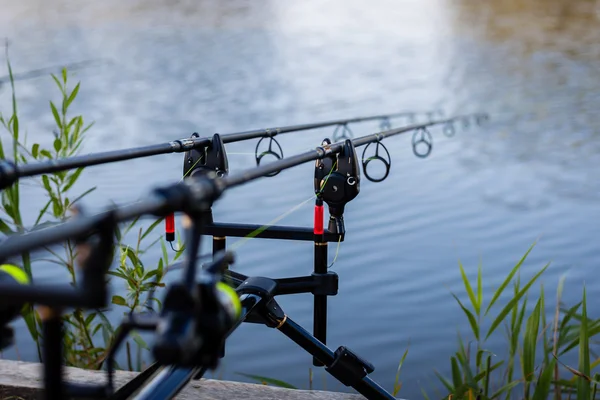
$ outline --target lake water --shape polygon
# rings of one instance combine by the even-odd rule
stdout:
[[[449,293],[453,291],[466,301],[458,267],[459,257],[472,278],[481,261],[487,299],[535,239],[538,244],[521,270],[525,280],[551,260],[552,264],[543,279],[552,305],[558,277],[567,274],[564,302],[575,305],[585,282],[590,299],[600,290],[598,274],[600,191],[600,115],[597,111],[600,89],[599,7],[592,1],[343,0],[289,2],[277,1],[82,1],[0,0],[0,36],[10,38],[10,55],[15,73],[71,62],[96,59],[96,64],[75,72],[83,85],[73,110],[96,122],[82,151],[86,153],[165,142],[198,132],[203,135],[399,111],[425,111],[440,108],[448,115],[484,111],[492,116],[488,125],[463,131],[448,139],[434,127],[434,150],[426,160],[413,157],[409,135],[384,141],[393,157],[391,175],[381,184],[363,180],[360,195],[346,207],[346,237],[333,268],[340,276],[339,295],[329,300],[329,346],[346,345],[375,364],[373,378],[391,390],[399,360],[408,344],[410,349],[403,369],[401,398],[421,398],[421,388],[439,387],[432,371],[449,374],[449,357],[456,351],[457,331],[470,338],[468,322]],[[260,326],[246,325],[232,335],[221,368],[213,376],[248,381],[236,372],[264,375],[307,388],[311,358],[278,332]],[[213,207],[216,221],[265,224],[312,195],[312,165],[308,164],[230,191]],[[109,199],[121,204],[137,201],[156,186],[180,179],[182,155],[165,155],[87,169],[74,191],[99,186],[84,202],[92,212],[108,206]],[[312,243],[252,241],[239,248],[235,269],[245,274],[281,277],[309,274],[312,267]],[[18,81],[21,122],[31,141],[51,143],[53,120],[47,102],[58,94],[50,77]],[[286,156],[315,147],[333,129],[323,129],[280,137]],[[309,295],[296,295],[278,300],[289,316],[310,329],[313,305]],[[231,172],[252,167],[255,141],[228,145]],[[31,223],[44,199],[34,180],[23,180],[24,211]],[[17,350],[5,352],[4,357],[32,360],[36,357],[22,322]],[[312,207],[308,203],[279,223],[306,226],[312,223]],[[36,266],[36,277],[50,283],[66,278],[59,268],[41,263]],[[348,390],[316,369],[314,388]],[[374,122],[351,126],[356,135],[372,133],[379,127]],[[491,337],[487,346],[501,354],[505,348],[502,334]],[[10,93],[6,85],[0,93],[0,111],[9,111]],[[159,257],[159,248],[148,253],[148,263]],[[598,315],[597,305],[590,301],[590,314]]]

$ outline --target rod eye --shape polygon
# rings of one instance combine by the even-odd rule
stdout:
[[[281,160],[283,157],[283,152],[282,148],[275,138],[268,136],[269,141],[268,150],[262,151],[259,155],[259,147],[262,141],[268,137],[262,137],[259,141],[255,149],[255,155],[256,165],[260,167],[261,160],[266,156],[271,156],[275,158],[275,160]],[[277,175],[282,171],[280,170],[264,175],[267,177],[272,177]],[[277,145],[274,149],[273,144]]]
[[[376,182],[381,182],[386,179],[389,174],[391,167],[391,157],[389,152],[385,146],[380,142],[376,142],[375,154],[365,159],[365,157],[367,150],[372,143],[368,144],[363,151],[362,158],[363,171],[365,176],[369,181]],[[372,176],[368,173],[368,166],[371,161],[377,161],[381,162],[384,166],[385,170],[384,174],[380,178],[376,178]],[[385,157],[383,157],[379,154],[379,150],[380,146],[385,151]]]
[[[336,142],[353,138],[353,134],[346,124],[342,124],[344,125],[338,125],[334,131],[333,135],[332,136],[334,142]]]
[[[443,131],[444,135],[448,137],[453,137],[455,134],[455,128],[453,123],[451,122],[449,122],[444,126]]]
[[[412,139],[413,153],[418,157],[423,158],[427,157],[431,153],[432,147],[432,137],[429,131],[425,127],[421,127],[414,132]],[[418,150],[418,147],[424,148],[427,150]]]

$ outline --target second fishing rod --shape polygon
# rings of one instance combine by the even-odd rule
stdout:
[[[212,143],[213,137],[201,137],[196,133],[190,137],[159,144],[71,157],[58,160],[41,161],[41,162],[17,165],[13,162],[6,160],[0,160],[0,190],[9,187],[21,178],[64,171],[72,169],[128,160],[169,153],[180,153],[204,147]],[[333,126],[337,126],[332,137],[334,141],[346,138],[352,138],[352,132],[348,126],[348,124],[380,120],[382,129],[391,128],[390,119],[404,117],[408,118],[410,123],[414,123],[417,115],[425,113],[430,121],[437,115],[442,115],[440,111],[423,113],[413,112],[404,112],[334,120],[305,124],[252,130],[248,131],[219,135],[224,144],[260,138],[255,150],[255,156],[258,166],[263,157],[270,155],[278,159],[283,158],[283,152],[278,142],[273,139],[276,135]],[[270,139],[268,150],[259,153],[259,148],[261,141],[266,138]],[[278,147],[273,149],[273,144]]]

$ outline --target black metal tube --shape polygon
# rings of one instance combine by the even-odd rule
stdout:
[[[181,368],[174,366],[168,366],[161,369],[143,388],[133,399],[138,400],[162,400],[173,399],[189,382],[192,378],[204,372],[205,368]],[[115,395],[119,395],[118,391]]]
[[[213,236],[213,245],[212,249],[213,255],[214,255],[220,251],[222,251],[226,249],[226,237],[224,236]],[[203,227],[202,226],[202,231],[204,234],[207,230]]]
[[[284,334],[300,346],[314,357],[318,359],[326,366],[331,366],[334,360],[334,352],[325,345],[319,341],[303,328],[288,317],[280,328],[278,329]],[[367,376],[366,376],[351,386],[368,399],[373,400],[380,399],[395,400],[395,398]]]
[[[178,141],[129,149],[111,151],[95,154],[84,155],[37,163],[23,164],[18,166],[18,173],[19,177],[27,177],[37,175],[57,172],[71,169],[127,160],[155,155],[184,151],[184,147],[180,145]],[[193,147],[199,146],[204,144],[207,140],[197,140]]]
[[[312,161],[323,158],[329,154],[339,153],[343,147],[343,142],[338,142],[325,147],[318,147],[314,150],[309,151],[279,160],[272,162],[268,164],[227,176],[221,179],[222,186],[227,188],[237,186],[243,184],[260,177],[297,166],[306,162]],[[448,123],[464,117],[460,116],[452,118],[411,125],[400,128],[384,131],[374,134],[368,135],[352,140],[353,145],[357,147],[382,140],[384,138],[393,136],[436,125]]]
[[[302,276],[300,277],[284,278],[274,279],[277,283],[277,288],[275,294],[276,296],[285,295],[299,294],[304,293],[311,293],[318,286],[313,276]]]
[[[265,227],[264,225],[254,224],[222,223],[205,224],[201,228],[204,235],[212,235],[218,237],[245,237],[251,234],[256,238],[267,239],[295,240],[302,241],[314,241],[314,236],[313,229],[308,227],[284,226],[279,226],[273,225]],[[328,242],[336,242],[340,240],[339,235],[329,232],[325,232],[324,236],[324,240]]]
[[[326,345],[327,329],[327,296],[322,294],[313,295],[313,333],[315,338]],[[319,233],[314,232],[314,274],[327,274],[327,263],[328,243],[324,240],[324,236],[323,232]],[[319,367],[324,365],[317,359],[319,358],[313,357],[313,365]],[[322,210],[323,202],[321,198],[317,198],[316,203]]]
[[[27,303],[38,304],[42,304],[54,307],[87,307],[85,294],[69,285],[57,285],[52,287],[37,285],[22,285],[10,283],[0,283],[0,297],[2,304],[22,304]]]
[[[289,157],[247,170],[221,178],[220,182],[226,187],[232,187],[237,186],[278,171],[291,168],[307,162],[316,160],[325,156],[326,152],[319,148],[320,149],[310,151]]]
[[[229,143],[251,139],[262,137],[274,136],[278,134],[308,130],[331,126],[363,122],[374,120],[409,116],[413,116],[418,113],[404,112],[394,114],[369,116],[367,117],[359,117],[348,119],[331,120],[329,121],[280,127],[252,130],[243,132],[227,134],[222,136],[224,143]]]
[[[62,328],[62,322],[60,314],[52,309],[46,309],[47,313],[46,318],[43,322],[42,332],[43,336],[43,344],[44,392],[44,398],[49,400],[64,399],[64,390],[62,368],[62,347],[63,343]]]
[[[5,260],[9,257],[14,256],[33,249],[57,243],[70,239],[79,237],[93,233],[103,220],[109,217],[109,213],[114,213],[114,222],[121,222],[129,220],[145,214],[157,214],[161,210],[168,205],[167,198],[159,195],[152,195],[144,200],[134,204],[117,208],[97,215],[77,217],[67,222],[47,228],[41,229],[18,235],[12,235],[5,239],[0,245],[0,260]]]

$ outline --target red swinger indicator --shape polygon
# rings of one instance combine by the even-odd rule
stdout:
[[[165,221],[165,229],[166,239],[169,243],[175,240],[175,223],[174,214],[170,214],[166,216]]]
[[[324,233],[324,209],[322,204],[320,205],[315,205],[314,216],[314,234],[316,235],[320,235]]]

